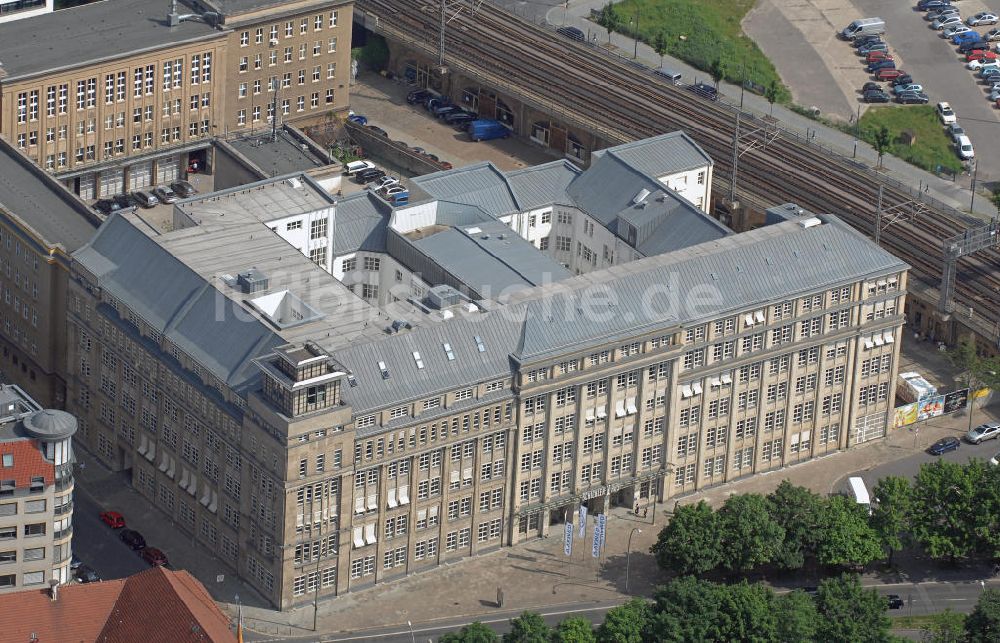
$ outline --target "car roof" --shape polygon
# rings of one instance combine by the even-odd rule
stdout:
[[[959,144],[963,145],[967,144],[971,145],[971,141],[965,134],[959,136],[958,140]]]

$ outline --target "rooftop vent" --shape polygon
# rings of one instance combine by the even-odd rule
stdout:
[[[390,326],[390,333],[395,333],[412,328],[411,324],[407,321],[403,319],[394,320]]]
[[[643,188],[636,194],[632,201],[633,204],[636,205],[640,204],[642,202],[649,196],[650,192],[648,189]]]
[[[255,309],[259,311],[266,319],[279,329],[286,329],[307,323],[322,318],[323,314],[305,303],[289,290],[284,290],[252,299],[247,302]]]
[[[381,373],[382,378],[385,380],[389,379],[390,375],[389,371],[384,361],[378,361],[378,367]]]
[[[822,224],[821,220],[815,217],[810,217],[799,221],[799,226],[805,229],[821,225]]]
[[[241,291],[247,294],[266,291],[269,285],[268,277],[262,272],[254,268],[252,268],[244,272],[238,274],[237,283]]]
[[[428,304],[432,307],[441,310],[455,305],[463,301],[462,295],[455,289],[446,285],[439,285],[433,287],[428,291],[426,299]]]

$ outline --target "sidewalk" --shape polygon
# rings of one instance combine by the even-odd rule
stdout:
[[[837,129],[833,129],[799,114],[781,105],[774,104],[773,115],[783,128],[821,148],[830,150],[874,168],[878,158],[874,148]],[[955,183],[915,167],[893,156],[887,155],[882,159],[885,174],[950,206],[967,213],[972,199],[970,175],[961,175]],[[609,39],[607,30],[588,19],[592,10],[600,10],[608,0],[570,0],[568,10],[561,5],[548,10],[546,23],[556,26],[568,25],[578,27],[591,42],[625,59],[632,60],[636,48],[635,39],[616,32]],[[720,88],[721,100],[737,106],[741,104],[744,111],[763,117],[771,113],[771,107],[764,97],[748,91],[741,93],[740,87],[723,82]],[[662,65],[682,73],[684,84],[698,81],[713,82],[709,73],[694,68],[679,60],[664,55]],[[997,210],[986,195],[981,192],[976,194],[974,215],[987,220],[997,215]],[[661,59],[650,46],[639,41],[637,60],[651,68],[659,68]]]

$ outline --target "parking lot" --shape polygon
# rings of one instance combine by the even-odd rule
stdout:
[[[412,147],[417,146],[458,167],[489,160],[502,170],[510,170],[555,160],[553,156],[544,149],[514,137],[473,143],[467,134],[435,118],[420,106],[408,105],[405,99],[410,88],[405,84],[383,78],[370,72],[361,72],[358,83],[352,87],[351,107],[354,112],[365,115],[369,123],[386,131],[393,140],[404,142]]]
[[[856,18],[881,17],[886,21],[886,39],[899,67],[911,74],[916,82],[922,84],[932,103],[949,101],[975,147],[980,181],[1000,181],[1000,110],[986,98],[986,88],[973,73],[965,68],[965,59],[957,53],[956,47],[930,28],[922,12],[915,9],[916,0],[855,0],[851,3],[822,0],[811,3],[801,3],[794,0],[763,0],[744,20],[744,27],[772,60],[798,103],[807,106],[815,105],[825,114],[849,121],[856,113],[860,99],[859,88],[871,77],[864,72],[863,63],[848,43],[837,38],[836,33]],[[998,14],[1000,0],[963,0],[955,3],[963,19],[985,9]],[[809,48],[816,52],[815,58],[802,55]],[[984,32],[992,27],[979,27],[977,31]]]

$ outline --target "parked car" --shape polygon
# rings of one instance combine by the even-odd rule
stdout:
[[[960,14],[959,8],[950,5],[948,6],[942,7],[932,10],[925,14],[924,19],[931,22],[947,16],[956,15]]]
[[[347,163],[344,168],[344,173],[350,176],[355,175],[363,171],[376,168],[373,162],[365,160],[358,160],[356,161],[352,161]]]
[[[970,27],[963,25],[956,25],[942,30],[942,37],[948,39],[952,39],[956,36],[966,33],[975,33]],[[977,33],[975,37],[979,37]]]
[[[75,570],[82,566],[82,561],[76,554],[72,554],[71,558],[70,569]]]
[[[980,78],[988,83],[993,81],[991,80],[999,74],[1000,74],[1000,65],[994,61],[988,65],[984,65],[981,69],[978,70],[977,74]]]
[[[718,100],[718,92],[717,88],[707,83],[700,81],[686,87],[690,90],[695,93],[711,100]]]
[[[956,122],[949,124],[946,128],[946,132],[952,139],[954,142],[960,136],[965,135],[964,129]]]
[[[476,115],[466,112],[453,112],[445,116],[445,122],[454,125],[463,125],[476,119]]]
[[[356,182],[363,185],[375,181],[379,180],[387,174],[383,170],[376,168],[372,168],[358,173],[355,177]]]
[[[982,35],[983,39],[989,41],[1000,41],[1000,28],[994,28]]]
[[[855,48],[859,48],[865,45],[879,42],[883,42],[882,37],[876,34],[870,34],[868,35],[860,36],[852,41],[852,43]]]
[[[585,40],[585,35],[580,29],[570,26],[563,26],[556,30],[558,33],[571,39],[582,42]]]
[[[904,601],[899,595],[895,594],[890,594],[887,596],[888,608],[891,609],[902,609],[904,606]]]
[[[399,179],[389,176],[385,176],[378,180],[375,184],[375,189],[378,190],[389,187],[393,185],[399,185]]]
[[[147,208],[152,208],[159,204],[158,198],[150,192],[142,190],[134,191],[132,195],[140,207]]]
[[[965,54],[977,50],[989,50],[990,47],[988,42],[984,40],[978,40],[972,41],[963,42],[957,46],[960,53]]]
[[[863,86],[861,91],[864,93],[870,91],[882,91],[882,85],[873,81],[867,81]]]
[[[998,23],[998,18],[997,14],[986,11],[982,11],[968,18],[966,23],[970,26],[994,25]]]
[[[961,159],[966,160],[972,160],[975,156],[974,149],[969,138],[964,135],[959,137],[955,142],[956,151]]]
[[[432,111],[438,107],[451,104],[451,100],[450,97],[443,95],[438,96],[433,96],[426,101],[425,100],[424,106],[428,111]]]
[[[143,549],[140,555],[150,566],[164,566],[168,565],[168,560],[165,554],[159,549],[153,547],[149,547]]]
[[[432,112],[437,118],[441,118],[449,114],[454,112],[461,111],[461,109],[454,105],[446,105],[435,108]]]
[[[81,565],[77,570],[76,568],[74,575],[78,582],[86,584],[87,583],[102,581],[100,577],[94,569],[86,565]]]
[[[955,437],[946,437],[938,440],[928,448],[928,452],[932,455],[941,455],[948,452],[953,451],[958,449],[960,445],[959,439]]]
[[[865,63],[871,63],[880,60],[892,60],[893,58],[888,52],[882,51],[872,51],[867,54],[865,58]]]
[[[125,528],[126,524],[124,517],[118,511],[106,511],[99,514],[100,520],[113,529]]]
[[[368,119],[364,115],[352,114],[349,115],[347,120],[362,126],[368,125]]]
[[[178,180],[171,183],[170,186],[181,198],[187,198],[196,195],[198,192],[187,180]]]
[[[863,56],[867,56],[870,52],[875,51],[888,51],[888,44],[884,42],[875,42],[863,46],[858,49],[859,54]]]
[[[898,84],[909,84],[913,83],[912,77],[908,74],[905,73],[891,80],[891,84],[894,86]]]
[[[995,65],[999,63],[994,59],[979,58],[971,61],[967,63],[966,67],[971,70],[976,71],[982,68],[991,65]]]
[[[942,30],[950,26],[963,24],[960,15],[948,15],[935,20],[931,23],[931,28],[935,30]]]
[[[119,533],[120,540],[134,550],[140,550],[145,548],[146,544],[143,536],[137,531],[130,529],[122,529]]]
[[[102,214],[110,216],[111,214],[132,206],[127,206],[120,200],[111,198],[109,199],[102,199],[97,201],[94,205],[93,208]]]
[[[967,42],[976,42],[980,40],[980,37],[978,33],[972,30],[969,30],[958,34],[951,37],[951,40],[954,45],[959,46]]]
[[[967,61],[978,60],[997,60],[999,54],[986,50],[978,50],[969,53],[965,56]]]
[[[929,98],[925,93],[919,92],[908,92],[897,93],[896,100],[899,104],[926,104],[929,102]]]
[[[989,461],[989,463],[994,466],[1000,466],[1000,453],[996,453]]]
[[[175,203],[178,199],[177,194],[168,186],[165,185],[154,188],[153,193],[159,200],[162,203],[170,204]]]
[[[988,97],[988,101],[994,102],[1000,100],[1000,88],[990,90]]]
[[[875,72],[875,79],[881,81],[890,81],[901,76],[906,75],[906,71],[890,68],[882,69]]]
[[[894,69],[896,65],[894,60],[888,59],[890,60],[879,60],[871,63],[867,65],[867,70],[869,73],[873,73],[881,69]]]
[[[416,89],[411,91],[407,95],[406,100],[408,104],[412,104],[421,103],[432,95],[432,92],[426,89]]]
[[[869,90],[864,92],[862,100],[867,103],[887,103],[891,100],[889,94],[880,89],[876,89],[874,90]]]
[[[912,92],[922,92],[923,90],[922,85],[914,83],[907,84],[901,84],[893,86],[892,91],[894,94],[898,94],[909,91]]]
[[[957,117],[954,111],[948,102],[939,102],[936,107],[937,112],[942,123],[946,125],[957,122]]]
[[[916,6],[918,10],[924,11],[928,11],[950,6],[951,6],[951,0],[919,0]]]
[[[972,429],[966,434],[965,439],[972,444],[978,444],[986,440],[995,439],[1000,435],[1000,423],[994,422],[987,422]]]

